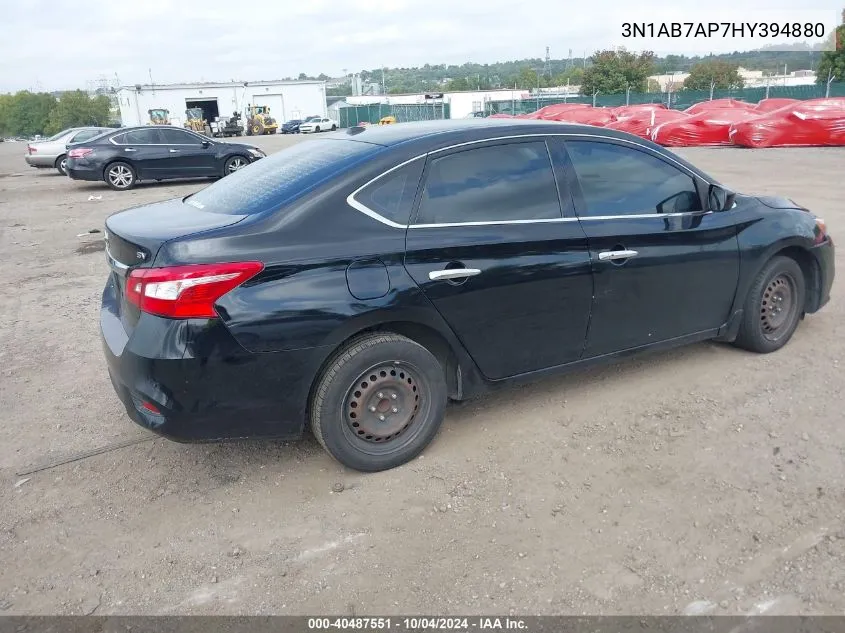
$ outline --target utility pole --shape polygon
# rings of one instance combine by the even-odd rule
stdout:
[[[830,69],[828,74],[828,78],[826,84],[826,90],[825,97],[828,98],[830,94],[830,86],[832,82],[836,79],[836,76],[832,74],[832,69]]]
[[[543,72],[545,76],[551,78],[550,54],[550,47],[546,46],[545,62]]]
[[[630,86],[628,83],[626,86],[626,106],[630,105]]]
[[[382,69],[382,94],[385,95],[387,94],[386,91],[385,68],[383,66]]]
[[[709,100],[712,101],[713,99],[714,91],[716,83],[715,80],[711,80],[710,87],[710,96]]]
[[[597,96],[599,93],[598,89],[593,95],[592,104],[594,108],[596,105],[596,100]]]

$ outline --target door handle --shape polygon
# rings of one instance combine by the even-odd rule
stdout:
[[[454,269],[447,269],[435,271],[431,271],[429,274],[429,280],[444,280],[459,279],[474,276],[483,272],[479,269],[461,268],[456,268]]]
[[[177,149],[176,149],[169,149],[169,152],[172,153],[177,153],[181,151]]]
[[[609,261],[626,259],[634,257],[638,255],[638,252],[634,250],[616,250],[614,251],[608,251],[600,252],[598,256],[600,261]]]
[[[138,150],[134,148],[125,148],[124,152],[134,152]]]

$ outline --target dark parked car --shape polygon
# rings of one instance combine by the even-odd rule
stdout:
[[[90,141],[68,145],[66,172],[71,179],[106,182],[112,189],[127,190],[140,180],[163,180],[181,178],[214,177],[218,178],[234,172],[265,155],[263,151],[255,147],[239,143],[230,143],[214,140],[175,126],[144,126],[116,130],[112,133],[99,136]]]
[[[290,134],[299,133],[299,127],[303,121],[299,119],[292,119],[282,124],[280,131],[285,134]]]
[[[107,254],[112,270],[102,298],[101,331],[112,382],[133,421],[180,441],[301,436],[306,421],[321,444],[343,464],[366,472],[389,468],[416,457],[436,434],[448,399],[465,400],[495,386],[604,362],[632,352],[714,339],[766,354],[780,348],[790,339],[801,318],[827,304],[834,275],[834,247],[822,220],[788,199],[735,194],[683,159],[650,142],[621,132],[549,122],[477,119],[354,128],[294,145],[184,198],[144,206],[114,214],[106,222]]]

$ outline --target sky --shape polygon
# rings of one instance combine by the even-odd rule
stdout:
[[[809,0],[801,4],[791,0],[675,0],[667,3],[654,0],[596,0],[589,2],[494,0],[286,0],[235,3],[230,0],[122,0],[17,0],[4,3],[0,34],[0,92],[81,88],[103,76],[125,85],[154,82],[271,80],[300,74],[337,76],[364,69],[442,64],[483,63],[544,56],[547,45],[553,58],[577,57],[614,46],[665,53],[703,54],[747,50],[786,40],[723,38],[630,39],[622,36],[623,22],[680,22],[823,22],[828,33],[840,20],[844,0]]]

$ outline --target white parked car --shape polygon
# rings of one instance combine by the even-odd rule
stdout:
[[[333,131],[338,129],[338,123],[332,119],[324,117],[317,118],[315,117],[308,120],[300,124],[299,129],[300,133],[304,133]]]

